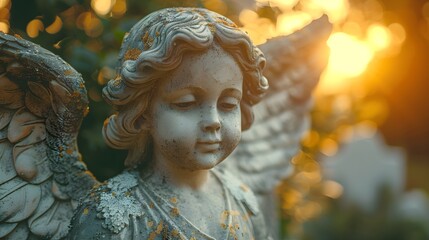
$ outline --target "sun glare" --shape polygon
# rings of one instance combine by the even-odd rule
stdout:
[[[99,15],[106,15],[111,12],[113,5],[114,7],[115,2],[114,0],[92,0],[91,2],[91,6],[95,12]]]
[[[367,30],[367,40],[370,46],[376,51],[378,51],[386,49],[391,43],[392,39],[391,34],[388,28],[382,25],[378,24],[372,24]]]
[[[322,75],[318,90],[322,92],[327,91],[331,94],[333,90],[341,90],[349,84],[350,80],[359,76],[365,72],[369,63],[377,55],[393,53],[400,48],[406,37],[406,32],[400,23],[393,23],[387,26],[375,22],[371,24],[364,16],[361,9],[350,9],[349,1],[345,0],[332,0],[328,1],[320,0],[307,0],[303,1],[295,0],[257,0],[257,4],[274,7],[278,7],[281,11],[274,22],[260,16],[255,11],[249,10],[243,10],[240,14],[239,19],[243,26],[243,30],[245,30],[256,44],[264,43],[267,39],[282,35],[288,35],[302,28],[314,19],[318,18],[323,14],[327,14],[330,20],[336,27],[336,31],[332,33],[328,41],[328,45],[330,49],[330,56],[329,61],[324,73]],[[376,1],[369,0],[364,6],[374,18],[379,19],[383,14],[383,7]],[[294,7],[299,6],[299,10]],[[425,8],[429,9],[429,5]]]
[[[346,77],[355,77],[359,75],[364,72],[368,64],[373,57],[373,53],[369,47],[365,42],[345,33],[338,32],[331,35],[328,41],[328,45],[331,50],[327,71],[331,71]]]

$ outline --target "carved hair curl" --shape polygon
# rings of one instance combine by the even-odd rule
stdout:
[[[147,130],[142,128],[143,116],[150,105],[151,95],[158,81],[168,72],[175,69],[181,64],[184,53],[192,51],[203,51],[208,49],[214,44],[218,44],[227,52],[232,55],[243,71],[243,98],[241,102],[242,130],[248,129],[253,121],[253,114],[251,106],[259,102],[268,87],[268,83],[262,72],[265,65],[265,59],[261,51],[253,45],[247,34],[242,31],[230,20],[223,16],[205,9],[191,8],[169,8],[152,13],[138,22],[125,37],[120,50],[119,58],[118,78],[109,81],[107,85],[103,90],[103,96],[107,102],[115,108],[118,112],[108,118],[103,128],[103,135],[107,144],[113,148],[130,150],[124,164],[129,167],[136,165],[144,159],[146,151],[151,149],[151,137]]]

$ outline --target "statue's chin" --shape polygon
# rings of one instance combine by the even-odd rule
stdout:
[[[195,158],[184,161],[186,164],[180,167],[191,171],[208,170],[213,168],[223,161],[226,157],[222,156],[218,156],[222,154],[210,152],[200,152],[195,154]]]

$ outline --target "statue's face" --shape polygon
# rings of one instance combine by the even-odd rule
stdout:
[[[241,135],[241,120],[240,103],[242,95],[243,76],[240,67],[228,53],[217,47],[213,47],[205,53],[194,53],[185,55],[180,66],[160,82],[152,100],[150,122],[154,146],[154,157],[157,164],[166,164],[170,167],[177,167],[190,170],[198,170],[209,169],[215,166],[223,160],[232,152],[239,142]]]

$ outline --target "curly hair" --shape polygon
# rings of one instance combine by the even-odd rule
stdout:
[[[153,92],[157,82],[163,79],[164,75],[180,66],[185,53],[193,51],[204,51],[217,44],[232,56],[241,68],[243,75],[243,98],[240,104],[242,119],[242,130],[248,129],[253,121],[252,105],[257,104],[268,88],[268,81],[262,74],[265,63],[265,59],[261,51],[254,46],[247,34],[242,31],[230,20],[223,16],[209,10],[196,8],[167,8],[152,13],[138,22],[124,38],[119,55],[118,77],[109,81],[103,90],[103,97],[117,112],[106,120],[103,129],[103,136],[108,145],[117,149],[129,149],[128,155],[125,161],[125,166],[130,167],[135,166],[145,159],[147,152],[151,150],[151,138],[148,130],[141,127],[144,120],[144,115],[150,104]]]

